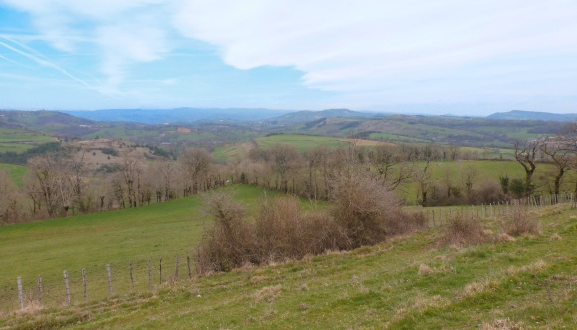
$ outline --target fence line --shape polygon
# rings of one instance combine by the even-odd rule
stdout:
[[[512,211],[512,207],[518,207],[537,208],[562,204],[570,204],[572,208],[577,208],[577,202],[573,193],[563,193],[556,195],[542,195],[530,196],[526,198],[516,199],[499,203],[493,203],[477,205],[463,205],[457,206],[435,207],[435,209],[423,209],[421,210],[427,218],[428,224],[434,227],[446,223],[449,219],[453,218],[453,214],[463,217],[467,217],[485,219],[490,219],[499,216],[508,217]]]
[[[67,306],[101,300],[111,296],[138,293],[153,292],[166,283],[192,278],[190,255],[186,256],[187,264],[187,274],[182,277],[180,273],[180,255],[173,258],[157,258],[158,272],[154,272],[153,259],[142,260],[137,262],[131,261],[120,264],[109,264],[84,268],[79,271],[72,270],[65,270],[59,274],[41,274],[28,278],[24,276],[18,276],[12,285],[6,284],[0,287],[0,315],[14,311],[61,306]],[[153,277],[158,277],[157,285],[153,285]],[[174,270],[173,274],[170,269]]]
[[[115,295],[152,292],[165,283],[176,281],[185,277],[192,278],[191,261],[190,256],[186,255],[186,276],[180,276],[181,259],[179,255],[173,258],[160,258],[155,261],[149,259],[137,261],[130,260],[128,263],[99,265],[83,268],[79,271],[64,270],[61,274],[41,274],[27,278],[22,276],[17,277],[15,283],[0,285],[0,313],[31,308],[42,308],[54,306],[68,306],[100,300]],[[512,215],[515,207],[522,206],[530,208],[536,208],[559,204],[570,204],[572,208],[577,208],[574,193],[565,193],[558,195],[540,195],[494,204],[443,207],[432,209],[422,209],[431,225],[436,226],[443,225],[450,219],[457,215],[485,219]],[[158,283],[154,285],[154,277],[158,276]]]

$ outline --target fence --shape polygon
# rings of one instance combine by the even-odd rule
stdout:
[[[151,260],[130,261],[123,263],[100,265],[94,265],[85,268],[64,270],[58,274],[44,274],[21,276],[15,279],[13,284],[6,284],[0,288],[0,315],[17,310],[28,310],[80,304],[92,301],[96,301],[117,295],[126,295],[135,293],[154,292],[162,283],[172,282],[187,278],[192,278],[194,269],[193,260],[188,256]]]
[[[11,311],[60,306],[67,306],[101,300],[111,296],[136,293],[153,292],[164,283],[192,277],[193,267],[190,256],[177,256],[172,258],[152,259],[102,265],[93,265],[80,269],[72,269],[64,270],[60,273],[42,274],[35,275],[29,274],[14,279],[13,283],[3,285],[0,289],[0,314]],[[483,219],[498,217],[506,217],[513,212],[514,207],[522,206],[530,208],[535,208],[559,204],[570,204],[572,208],[577,208],[573,193],[568,194],[532,196],[527,198],[495,204],[462,206],[438,207],[431,209],[421,209],[426,215],[431,226],[440,226],[455,215],[469,216]]]
[[[513,208],[521,206],[529,208],[536,208],[561,204],[569,205],[573,208],[577,208],[577,202],[574,197],[573,193],[564,193],[556,195],[537,195],[519,199],[492,204],[471,205],[436,207],[433,209],[427,209],[421,210],[425,215],[430,226],[437,226],[445,223],[454,216],[459,215],[463,217],[470,217],[482,219],[501,217],[507,217],[513,212]]]

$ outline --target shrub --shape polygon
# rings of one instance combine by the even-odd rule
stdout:
[[[485,183],[471,194],[471,204],[488,204],[492,203],[495,204],[507,200],[507,196],[503,192],[501,186],[496,182],[490,181]]]
[[[305,214],[300,211],[298,198],[286,197],[262,200],[259,211],[254,222],[244,220],[244,207],[233,199],[231,195],[224,193],[213,193],[205,197],[205,212],[214,219],[214,224],[204,235],[195,252],[197,274],[201,275],[213,272],[225,272],[249,264],[261,265],[282,261],[297,259],[313,254],[319,254],[327,250],[343,249],[349,247],[346,235],[330,216],[325,213],[315,213]]]
[[[243,220],[245,209],[239,202],[235,201],[230,194],[220,192],[211,194],[205,196],[205,213],[213,217],[214,223],[212,227],[206,231],[202,239],[195,252],[196,266],[197,273],[202,274],[213,272],[229,271],[248,262],[252,262],[251,257],[253,253],[255,244],[253,234],[252,236],[253,228],[252,224]]]
[[[479,244],[483,243],[485,241],[485,237],[483,233],[483,228],[479,219],[466,217],[461,215],[457,215],[447,221],[444,227],[440,242],[443,245],[452,245],[465,246]]]
[[[530,216],[528,212],[528,208],[522,205],[514,205],[512,208],[511,214],[506,221],[504,230],[508,235],[518,236],[526,234],[538,234],[540,229],[538,220]]]
[[[335,179],[331,197],[334,207],[331,213],[335,220],[342,228],[347,236],[352,248],[374,244],[384,240],[388,236],[403,234],[424,226],[426,222],[421,214],[410,215],[402,211],[400,202],[394,192],[384,189],[381,183],[366,173],[356,173],[352,172]]]
[[[272,261],[280,261],[301,258],[308,254],[319,254],[327,250],[342,249],[348,247],[346,236],[331,217],[324,213],[303,214],[300,210],[298,199],[293,197],[283,197],[272,199],[263,199],[260,206],[260,211],[255,220],[255,227],[258,253],[261,263],[266,263]]]

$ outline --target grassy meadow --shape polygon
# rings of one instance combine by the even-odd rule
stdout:
[[[575,238],[577,231],[577,212],[565,204],[550,207],[530,209],[529,214],[540,222],[541,233],[469,246],[444,246],[437,243],[444,227],[431,228],[417,234],[391,239],[374,247],[365,247],[349,252],[335,252],[260,268],[247,267],[228,273],[164,283],[152,293],[141,291],[130,294],[119,294],[107,299],[73,303],[71,307],[50,308],[39,310],[33,308],[0,317],[0,329],[307,329],[572,329],[577,322],[577,280]],[[502,218],[483,219],[488,237],[497,237],[500,231]]]
[[[0,128],[0,152],[10,152],[21,153],[31,148],[36,144],[55,141],[55,138],[48,135],[49,134],[29,131],[28,130],[8,128]]]
[[[5,171],[14,183],[18,186],[23,186],[24,182],[24,177],[26,174],[28,170],[28,168],[24,166],[19,165],[7,164],[0,163],[0,170]]]
[[[148,286],[142,271],[150,258],[155,264],[155,281],[158,281],[158,262],[161,257],[168,274],[174,274],[176,257],[183,259],[182,275],[186,274],[186,259],[201,237],[205,226],[211,221],[202,214],[202,196],[196,196],[135,208],[46,220],[38,222],[4,226],[0,227],[0,291],[14,286],[17,277],[22,275],[26,288],[34,288],[38,274],[43,275],[47,284],[62,282],[62,272],[67,269],[77,281],[82,268],[86,268],[89,274],[101,274],[100,280],[105,280],[104,273],[106,264],[111,264],[117,276],[127,280],[129,269],[128,265],[130,260],[141,268],[140,285]],[[238,200],[255,207],[264,193],[262,189],[239,185],[225,188],[233,193]],[[105,296],[106,290],[99,289],[98,294]],[[266,194],[272,197],[273,191]],[[0,307],[3,301],[0,297]]]

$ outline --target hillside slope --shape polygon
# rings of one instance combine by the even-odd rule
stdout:
[[[529,212],[540,220],[542,227],[542,234],[467,247],[439,246],[436,242],[440,229],[431,229],[413,236],[394,239],[374,247],[366,247],[347,253],[330,252],[323,255],[261,268],[247,267],[231,273],[166,283],[152,293],[143,292],[79,304],[72,307],[5,315],[0,321],[0,329],[286,329],[572,329],[577,322],[577,281],[575,239],[577,232],[577,218],[573,209],[559,205],[546,208],[533,209]],[[485,220],[485,226],[497,233],[498,219]]]

